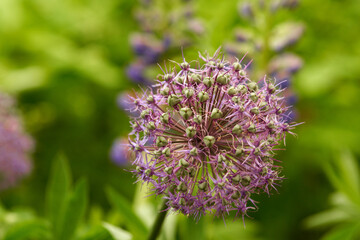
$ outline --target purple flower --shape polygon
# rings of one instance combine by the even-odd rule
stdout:
[[[249,210],[257,208],[251,194],[268,193],[281,181],[279,163],[274,157],[276,146],[285,139],[285,133],[291,131],[295,125],[286,123],[286,116],[282,114],[288,110],[283,98],[277,95],[283,90],[279,90],[271,82],[264,79],[261,87],[247,77],[244,66],[237,60],[231,63],[219,57],[219,49],[212,57],[199,55],[204,64],[193,63],[193,68],[188,62],[176,63],[180,69],[163,70],[164,74],[155,86],[157,90],[150,90],[135,99],[140,116],[132,119],[132,131],[129,136],[129,145],[136,156],[133,162],[136,166],[135,172],[139,181],[150,184],[155,194],[163,196],[167,201],[168,208],[199,219],[203,215],[210,213],[223,217],[231,211],[236,211],[237,215],[245,216]]]
[[[20,120],[17,115],[14,114],[14,101],[8,96],[0,93],[0,190],[3,190],[13,186],[21,179],[30,173],[32,166],[31,162],[29,158],[29,154],[33,148],[33,140],[23,132],[22,125]]]

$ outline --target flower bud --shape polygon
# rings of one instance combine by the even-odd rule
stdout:
[[[196,115],[195,117],[194,115],[193,121],[196,123],[200,124],[202,120],[202,116],[200,115]]]
[[[179,112],[182,117],[186,120],[188,120],[193,114],[192,110],[190,108],[186,107],[182,108],[181,108]]]
[[[218,119],[222,117],[223,115],[222,111],[217,108],[214,108],[211,113],[211,118],[216,119]]]
[[[229,83],[229,78],[227,76],[223,75],[219,75],[216,79],[216,82],[220,84],[224,85]]]
[[[184,88],[182,92],[185,96],[187,98],[189,98],[194,95],[194,89]]]
[[[247,84],[248,87],[250,91],[254,92],[258,90],[258,86],[256,82],[251,82]]]
[[[240,136],[243,131],[241,126],[238,124],[236,124],[232,129],[232,133],[238,136]]]
[[[196,83],[200,83],[201,81],[201,76],[197,74],[193,74],[190,76],[192,80]]]
[[[203,84],[209,88],[214,84],[214,79],[209,77],[205,77],[203,80]]]
[[[160,90],[160,94],[164,96],[170,95],[169,94],[170,89],[168,87],[164,87],[164,88]]]
[[[228,92],[229,95],[234,95],[238,93],[237,89],[236,88],[232,86],[232,87],[229,88],[227,92]]]
[[[252,123],[251,123],[247,130],[249,131],[247,132],[255,133],[257,131],[256,126]]]
[[[205,136],[203,140],[206,146],[210,148],[211,147],[213,146],[215,142],[215,138],[212,136],[208,136],[210,135],[206,136]]]
[[[183,167],[188,167],[189,165],[189,163],[183,158],[182,157],[179,161],[179,165]]]
[[[199,91],[198,97],[200,102],[203,102],[209,99],[209,94],[207,92],[203,91],[201,91],[200,93]]]
[[[161,137],[157,137],[156,141],[156,145],[159,147],[163,147],[167,145],[168,141],[164,137],[160,136]]]
[[[160,121],[165,124],[168,124],[169,122],[169,115],[167,113],[163,113],[160,117]]]
[[[166,156],[166,157],[170,157],[171,155],[170,149],[171,148],[167,147],[166,148],[162,150],[162,154]]]
[[[191,126],[186,128],[186,133],[187,137],[192,138],[196,135],[196,131],[194,127]]]
[[[241,64],[238,62],[234,62],[232,65],[233,69],[236,71],[240,71],[242,68]]]
[[[181,102],[181,98],[178,96],[174,94],[171,94],[168,98],[168,102],[169,106],[170,106],[172,107]]]
[[[257,114],[261,113],[260,112],[258,107],[255,107],[251,109],[250,112],[257,115]]]
[[[258,98],[257,94],[255,93],[250,93],[249,98],[250,96],[250,98],[255,104],[257,102]]]
[[[190,150],[190,155],[195,156],[199,155],[198,154],[198,149],[195,147]]]

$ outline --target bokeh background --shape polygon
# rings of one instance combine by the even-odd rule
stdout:
[[[293,119],[304,123],[295,130],[297,137],[288,136],[285,150],[277,155],[283,163],[285,180],[271,198],[265,195],[253,197],[259,202],[259,209],[243,222],[229,217],[225,226],[222,220],[206,216],[197,223],[183,216],[170,216],[161,239],[360,239],[360,197],[358,165],[360,157],[360,5],[358,0],[250,1],[230,0],[226,1],[206,0],[171,1],[161,0],[0,0],[0,90],[16,99],[16,112],[21,118],[27,132],[34,139],[35,148],[32,154],[33,169],[30,175],[13,187],[0,192],[0,239],[52,239],[47,212],[44,204],[52,178],[57,167],[71,172],[73,183],[83,178],[87,179],[86,207],[72,237],[76,239],[127,239],[126,236],[116,238],[116,230],[122,229],[130,232],[138,239],[146,239],[136,233],[136,219],[142,219],[144,228],[150,226],[155,214],[158,200],[153,197],[144,199],[144,194],[128,171],[131,167],[113,145],[115,140],[126,136],[130,128],[124,107],[127,94],[149,86],[159,72],[156,62],[162,64],[169,59],[180,60],[182,51],[187,59],[197,59],[198,51],[212,53],[220,46],[227,57],[241,57],[247,52],[246,61],[254,60],[249,71],[255,79],[266,74],[280,80],[288,78],[286,94],[294,108]],[[58,158],[66,159],[55,165]],[[61,167],[66,162],[69,167]]]

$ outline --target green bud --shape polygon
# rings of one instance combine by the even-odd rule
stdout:
[[[147,169],[144,171],[145,175],[150,176],[151,174],[151,170],[149,169]]]
[[[203,91],[201,91],[200,93],[199,91],[198,97],[200,102],[203,102],[209,99],[209,94],[207,92]]]
[[[228,93],[230,95],[234,95],[238,93],[237,89],[236,88],[232,86],[233,87],[228,88],[227,94]]]
[[[186,120],[188,120],[193,114],[192,110],[190,108],[186,107],[182,108],[181,108],[179,112],[182,117]]]
[[[186,129],[186,133],[187,137],[191,138],[195,136],[196,135],[196,131],[194,127],[190,126],[192,127],[187,127]]]
[[[197,74],[193,74],[190,76],[192,80],[196,83],[200,83],[201,81],[201,76]]]
[[[181,68],[184,69],[188,69],[190,66],[190,64],[186,62],[182,62],[180,65]]]
[[[239,85],[237,88],[239,89],[237,90],[243,94],[245,94],[247,91],[247,89],[245,85]]]
[[[224,75],[220,75],[216,78],[216,82],[218,82],[218,83],[223,85],[228,84],[229,80],[230,79],[226,76]]]
[[[200,124],[202,120],[202,116],[200,115],[196,115],[195,117],[194,115],[193,121],[196,123]]]
[[[225,184],[224,182],[220,182],[219,184],[218,182],[218,185],[221,189],[222,188],[226,185]]]
[[[260,112],[258,107],[255,107],[251,109],[250,112],[257,115],[257,114],[261,113]]]
[[[162,155],[163,153],[166,157],[170,157],[171,155],[170,149],[171,148],[167,147],[166,148],[162,150]]]
[[[147,102],[149,103],[153,103],[154,101],[154,97],[151,95],[147,97]]]
[[[194,90],[190,88],[191,89],[187,88],[184,88],[183,91],[182,91],[186,98],[189,98],[194,95]]]
[[[180,198],[179,203],[179,205],[184,206],[186,205],[186,200],[184,198]]]
[[[155,123],[151,121],[151,123],[150,121],[147,125],[147,128],[150,130],[154,130],[156,128]]]
[[[162,151],[160,150],[155,150],[154,152],[153,150],[153,155],[156,157],[160,157],[162,155]]]
[[[163,170],[168,174],[172,174],[173,171],[173,167],[167,167]]]
[[[167,124],[169,121],[169,115],[167,113],[163,113],[160,117],[160,121],[165,124]]]
[[[238,156],[242,156],[244,152],[243,148],[239,146],[239,147],[236,148],[235,156],[240,157]]]
[[[258,86],[256,82],[251,82],[247,84],[248,87],[250,91],[254,92],[258,90]]]
[[[206,87],[211,87],[214,83],[214,79],[209,77],[205,77],[203,81],[204,85],[208,86]]]
[[[170,95],[169,94],[170,89],[168,87],[164,87],[164,88],[160,90],[160,94],[164,96]]]
[[[140,151],[141,149],[142,148],[138,145],[136,145],[135,148],[136,151]]]
[[[207,183],[205,182],[200,183],[198,184],[198,188],[203,191],[207,191],[208,187]]]
[[[238,184],[241,180],[241,176],[240,175],[236,175],[236,176],[232,178],[232,180],[234,184]]]
[[[252,133],[255,133],[257,131],[256,126],[252,123],[251,123],[247,130]]]
[[[240,193],[237,191],[233,193],[231,197],[233,200],[234,198],[234,200],[239,198],[240,197]]]
[[[234,62],[232,65],[233,69],[236,71],[240,71],[242,68],[241,64],[238,62]]]
[[[255,148],[254,153],[254,155],[259,155],[261,152],[262,151],[258,148]]]
[[[269,84],[268,87],[268,89],[270,93],[274,93],[276,90],[275,86],[273,84]]]
[[[250,93],[250,98],[255,104],[257,102],[258,98],[257,94],[255,93]]]
[[[168,102],[169,106],[170,106],[172,107],[181,102],[181,98],[178,96],[174,94],[171,94],[168,98]]]
[[[268,128],[273,129],[275,128],[275,124],[273,120],[271,120],[267,125]]]
[[[216,119],[218,119],[222,117],[223,115],[222,111],[216,108],[215,107],[212,111],[211,116],[211,118]]]
[[[262,168],[261,176],[262,175],[263,176],[267,174],[268,174],[268,167],[266,167]]]
[[[209,61],[208,64],[209,67],[213,69],[216,67],[216,66],[214,61]]]
[[[218,163],[222,163],[222,162],[226,161],[226,157],[222,155],[218,155],[218,160],[217,158]]]
[[[184,83],[185,79],[184,77],[177,77],[176,80],[177,83],[182,84]]]
[[[213,136],[207,135],[209,136],[205,136],[203,140],[206,146],[210,148],[211,147],[213,146],[215,142],[215,138]]]
[[[182,192],[186,192],[187,191],[187,187],[185,183],[183,182],[179,182],[181,183],[177,186],[177,190]]]
[[[269,107],[268,106],[266,102],[261,102],[259,105],[260,110],[263,111],[267,111]]]
[[[189,176],[191,177],[195,177],[196,171],[194,167],[191,167],[187,170],[189,170]]]
[[[138,166],[136,168],[137,173],[138,171],[139,173],[142,169],[142,167]]]
[[[166,74],[165,76],[164,74],[164,78],[163,76],[164,81],[170,81],[172,79],[172,75],[170,74]]]
[[[168,141],[164,137],[160,136],[161,137],[157,137],[156,141],[156,145],[159,147],[163,147],[167,145]]]
[[[233,98],[232,96],[232,101],[237,104],[240,103],[241,100],[240,99],[238,96],[234,96]]]
[[[147,110],[143,110],[140,115],[141,118],[145,118],[146,115],[147,117],[150,113],[150,109],[145,109]]]
[[[241,184],[244,186],[248,186],[250,184],[251,180],[250,176],[244,176],[241,180]]]
[[[246,76],[246,72],[244,70],[240,70],[239,73],[241,76],[245,77]]]
[[[183,158],[182,157],[179,161],[179,165],[183,167],[188,167],[189,165],[189,163]]]
[[[232,133],[238,136],[240,136],[243,131],[241,126],[238,124],[237,124],[233,127],[232,132]]]
[[[198,149],[195,147],[190,150],[190,155],[195,156],[199,155],[198,154]]]

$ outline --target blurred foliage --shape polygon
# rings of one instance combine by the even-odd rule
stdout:
[[[109,152],[112,142],[118,135],[125,136],[129,129],[126,114],[116,108],[116,97],[118,93],[136,87],[125,75],[125,67],[135,58],[129,43],[130,33],[140,30],[133,14],[139,3],[135,1],[121,0],[0,0],[0,89],[16,96],[28,130],[35,138],[37,149],[33,156],[35,165],[33,175],[16,188],[0,193],[2,205],[0,211],[0,233],[11,239],[49,239],[54,235],[69,239],[70,234],[77,239],[124,239],[143,234],[149,229],[156,213],[156,205],[159,199],[145,198],[146,191],[137,189],[131,174],[115,166],[109,159]],[[259,211],[250,214],[252,218],[245,220],[246,229],[241,221],[229,217],[225,226],[222,220],[204,216],[198,223],[183,216],[170,215],[164,228],[163,239],[188,239],[194,236],[198,239],[318,239],[324,236],[331,236],[324,239],[346,239],[340,235],[346,233],[348,239],[354,239],[358,225],[358,202],[354,200],[359,184],[356,161],[360,158],[360,67],[360,25],[360,5],[357,0],[302,0],[292,12],[282,12],[277,17],[277,21],[301,21],[307,27],[304,36],[291,50],[304,59],[304,67],[294,77],[294,91],[297,95],[298,122],[306,122],[296,130],[298,138],[288,137],[286,150],[278,154],[283,163],[285,179],[277,195],[259,197]],[[224,43],[232,40],[235,26],[247,27],[238,15],[239,0],[222,1],[208,0],[199,0],[193,2],[195,14],[204,24],[204,34],[197,37],[197,42],[184,52],[187,59],[196,58],[198,50],[212,52]],[[70,187],[72,180],[66,176],[67,167],[60,161],[50,177],[50,169],[59,151],[66,155],[76,183],[74,187]],[[50,194],[50,187],[45,192],[46,186],[52,186],[56,193],[67,192],[62,198],[63,217],[57,216],[54,199],[61,200]],[[334,151],[340,147],[347,148],[354,156],[350,162],[347,155],[334,162]],[[54,222],[71,219],[79,225],[53,228]],[[336,228],[322,227],[314,229],[307,227],[327,224],[321,218],[325,212],[325,220],[332,220]],[[330,175],[338,192],[328,201],[332,188],[326,179],[326,174]],[[175,61],[181,59],[181,48],[170,54]],[[60,186],[55,186],[54,176],[63,179]],[[72,207],[76,206],[77,216],[72,216]],[[78,178],[87,178],[87,185]],[[308,218],[308,226],[301,224]],[[125,209],[123,203],[132,206]],[[164,55],[160,62],[169,58]],[[351,162],[355,165],[341,165]],[[86,220],[80,217],[84,213]]]

